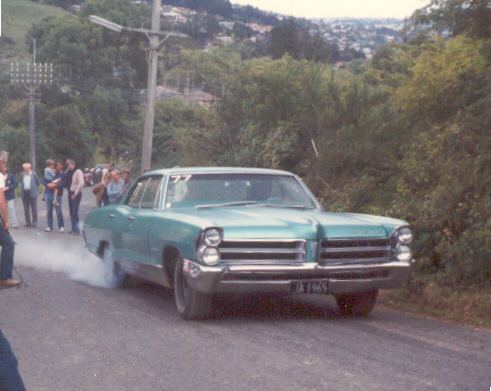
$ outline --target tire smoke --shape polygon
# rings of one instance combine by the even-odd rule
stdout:
[[[116,287],[118,282],[112,275],[112,264],[110,261],[110,254],[106,254],[104,262],[85,248],[81,239],[55,233],[44,234],[39,232],[32,234],[32,230],[29,234],[21,232],[15,235],[14,239],[16,242],[14,262],[14,266],[18,266],[31,267],[40,270],[63,273],[73,280],[99,287]]]

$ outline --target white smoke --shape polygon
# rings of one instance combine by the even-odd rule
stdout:
[[[27,233],[21,232],[13,237],[16,242],[14,261],[14,266],[21,266],[34,268],[40,270],[63,273],[71,279],[99,287],[115,287],[118,283],[117,278],[112,275],[112,265],[110,261],[110,255],[103,261],[86,249],[80,237],[74,238],[67,234],[51,233],[41,233],[33,231]]]

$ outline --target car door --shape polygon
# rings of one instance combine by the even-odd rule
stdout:
[[[150,263],[151,255],[151,250],[149,244],[149,232],[156,218],[156,201],[159,197],[163,175],[156,175],[148,178],[145,185],[139,206],[132,211],[129,216],[128,239],[127,245],[132,256],[139,262]]]
[[[135,252],[135,242],[133,225],[136,220],[147,182],[149,181],[149,177],[144,177],[137,180],[134,185],[130,188],[129,192],[123,203],[118,206],[118,210],[119,212],[116,217],[117,230],[119,234],[119,238],[115,242],[114,246],[115,252],[115,257],[121,262],[133,262],[138,260],[138,256]]]

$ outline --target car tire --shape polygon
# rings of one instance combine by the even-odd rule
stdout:
[[[128,284],[129,276],[123,271],[118,263],[114,262],[112,255],[112,251],[109,245],[106,245],[103,250],[101,257],[104,264],[104,278],[107,284],[112,287],[119,288],[125,288]]]
[[[187,283],[187,278],[183,270],[183,259],[179,258],[176,263],[174,270],[174,294],[176,307],[179,315],[185,319],[192,320],[200,320],[209,316],[212,308],[212,296],[197,291]]]
[[[360,316],[365,316],[369,314],[373,309],[376,303],[378,295],[378,289],[354,293],[335,295],[339,310],[343,315]]]

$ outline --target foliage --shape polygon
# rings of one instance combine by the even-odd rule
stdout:
[[[405,32],[410,39],[420,39],[421,36],[434,31],[440,33],[447,33],[454,37],[463,34],[473,37],[480,38],[491,38],[491,10],[488,0],[431,0],[430,4],[416,11],[408,20],[405,27]]]
[[[480,1],[435,1],[412,17],[423,34],[402,44],[391,44],[379,49],[371,61],[352,62],[343,69],[334,70],[327,64],[339,57],[334,48],[306,33],[306,27],[292,20],[280,23],[272,30],[270,45],[255,53],[271,54],[256,59],[246,40],[238,47],[207,51],[184,49],[174,44],[167,48],[164,64],[167,86],[175,82],[176,89],[198,88],[216,97],[216,102],[204,107],[192,103],[185,93],[180,100],[165,100],[157,104],[153,150],[154,166],[193,165],[232,165],[273,167],[291,170],[303,176],[326,208],[330,210],[369,213],[402,217],[415,228],[416,273],[404,293],[416,296],[440,290],[427,288],[435,284],[450,287],[456,291],[485,288],[490,282],[491,194],[491,78],[491,41],[482,22]],[[73,156],[83,164],[90,161],[97,152],[112,160],[123,159],[138,167],[143,123],[141,106],[129,105],[128,89],[145,86],[146,67],[140,38],[117,34],[89,24],[86,15],[96,13],[123,24],[134,25],[145,18],[127,0],[89,0],[78,17],[42,20],[31,29],[30,37],[38,37],[40,61],[56,58],[56,72],[63,78],[57,86],[43,89],[37,106],[39,158]],[[0,144],[11,151],[12,165],[26,160],[28,116],[22,89],[8,87],[0,81],[0,98],[9,103],[0,107]],[[217,28],[217,19],[211,17],[197,22],[196,38]],[[430,33],[449,31],[450,40]]]
[[[28,51],[32,46],[25,44],[25,34],[32,25],[42,19],[48,17],[68,17],[67,13],[61,9],[49,5],[33,3],[29,0],[2,0],[2,34],[0,37],[0,57],[9,59],[10,60],[22,58],[32,58],[32,52]]]
[[[273,59],[281,58],[284,54],[288,54],[296,59],[305,59],[320,62],[334,62],[340,59],[339,53],[336,46],[328,43],[320,35],[311,35],[307,27],[302,26],[291,17],[285,21],[275,26],[271,32],[271,42],[270,53]]]

